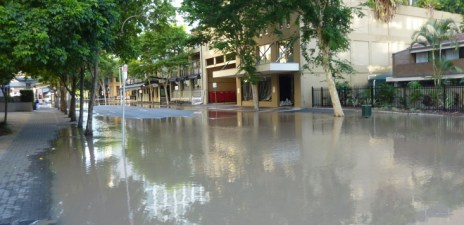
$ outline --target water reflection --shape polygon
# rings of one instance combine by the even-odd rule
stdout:
[[[55,207],[54,211],[61,224],[319,224],[459,224],[464,217],[464,153],[461,148],[464,123],[460,118],[410,116],[398,114],[378,114],[367,120],[351,113],[344,118],[334,118],[330,115],[306,113],[270,113],[205,111],[192,118],[179,118],[126,120],[126,165],[124,165],[121,137],[121,119],[98,116],[96,120],[97,133],[93,139],[85,138],[73,128],[64,129],[55,144],[56,151],[50,157],[56,175],[54,185]]]

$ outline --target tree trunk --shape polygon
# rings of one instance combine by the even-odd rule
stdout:
[[[334,80],[330,71],[329,64],[330,64],[329,59],[329,51],[328,46],[320,46],[324,48],[320,50],[323,58],[322,60],[322,64],[325,74],[325,76],[333,107],[334,111],[334,116],[337,117],[343,117],[344,115],[341,104],[336,87]]]
[[[256,84],[251,84],[252,88],[252,94],[254,106],[254,109],[257,111],[259,111],[259,102],[258,89],[258,85]]]
[[[84,83],[85,69],[82,65],[80,72],[80,97],[79,114],[79,118],[77,126],[79,128],[83,128],[83,112],[84,106],[83,108],[84,102]]]
[[[84,134],[87,136],[92,136],[93,134],[93,128],[92,124],[93,122],[93,110],[95,99],[96,91],[98,80],[98,71],[99,55],[99,51],[97,50],[95,54],[96,54],[96,58],[93,67],[93,75],[92,84],[89,102],[88,105],[88,113],[87,120],[86,129]]]
[[[59,88],[60,92],[60,110],[65,114],[67,114],[67,100],[66,89],[62,84]]]
[[[2,91],[4,98],[4,103],[5,107],[4,108],[5,110],[4,115],[4,119],[3,123],[5,124],[7,123],[8,107],[9,92],[8,88],[6,88],[3,84],[2,87]]]
[[[166,102],[167,106],[169,106],[169,101],[170,103],[169,99],[168,92],[167,88],[168,89],[167,81],[168,82],[167,80],[166,83],[164,85],[165,94]]]
[[[69,112],[70,121],[72,122],[76,121],[76,95],[77,81],[77,77],[75,76],[74,75],[71,79],[71,94],[70,92],[71,98]]]

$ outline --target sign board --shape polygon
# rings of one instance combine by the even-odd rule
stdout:
[[[128,79],[127,78],[128,70],[128,65],[126,64],[124,64],[122,68],[123,81],[124,80]]]
[[[214,82],[213,81],[212,86],[215,90],[217,88],[217,84],[218,83]]]

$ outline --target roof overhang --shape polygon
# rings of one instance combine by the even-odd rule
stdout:
[[[441,44],[440,48],[443,50],[448,49],[452,49],[458,47],[462,47],[464,46],[464,42],[462,41],[458,41],[460,42],[454,43],[447,42],[442,44]],[[410,53],[415,53],[428,52],[432,51],[432,47],[429,45],[425,46],[414,46],[411,48],[410,49]]]
[[[431,76],[413,76],[409,77],[387,77],[386,80],[388,82],[399,82],[416,81],[422,81],[433,80],[433,77]],[[464,78],[464,74],[454,74],[452,75],[445,75],[441,78],[444,79],[457,79]]]
[[[125,90],[127,91],[128,90],[134,90],[139,89],[146,84],[142,83],[137,83],[135,84],[130,84],[125,86]]]
[[[299,63],[270,63],[266,64],[262,64],[257,66],[256,68],[258,73],[262,75],[266,75],[278,73],[280,74],[287,73],[292,73],[300,71],[300,67]],[[213,78],[219,78],[236,77],[244,74],[244,72],[239,70],[238,68],[233,68],[231,69],[221,70],[213,72]]]
[[[267,64],[262,64],[257,66],[257,71],[262,74],[284,73],[289,73],[298,72],[300,69],[299,63],[271,63]]]

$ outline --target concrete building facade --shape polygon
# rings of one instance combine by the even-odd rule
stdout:
[[[181,69],[171,77],[167,79],[159,79],[152,83],[135,87],[135,99],[144,102],[163,102],[163,98],[167,98],[173,101],[190,102],[194,104],[225,103],[241,106],[253,106],[250,85],[241,79],[242,74],[239,70],[240,61],[238,56],[221,52],[206,46],[201,46],[193,50],[190,66]],[[300,33],[299,26],[288,24],[280,24],[263,31],[256,39],[258,46],[256,53],[258,57],[257,70],[261,79],[259,86],[259,107],[278,107],[283,106],[312,107],[312,88],[326,87],[324,76],[322,69],[318,68],[311,71],[303,69],[308,62],[303,57],[303,49],[309,49],[314,46],[302,48],[299,37]],[[386,24],[376,20],[371,9],[365,7],[361,9],[365,16],[361,18],[354,18],[352,25],[353,31],[349,34],[350,44],[350,50],[338,55],[339,59],[350,61],[356,73],[344,76],[345,80],[352,86],[359,87],[368,85],[368,77],[374,77],[381,74],[392,74],[392,54],[408,48],[411,42],[411,37],[414,31],[418,30],[429,18],[450,18],[459,23],[463,20],[461,15],[408,6],[400,6],[392,22]],[[360,4],[360,0],[347,1],[347,5],[356,6]],[[274,28],[281,29],[282,35],[276,35],[271,32]],[[168,97],[164,93],[164,85],[168,90]]]

